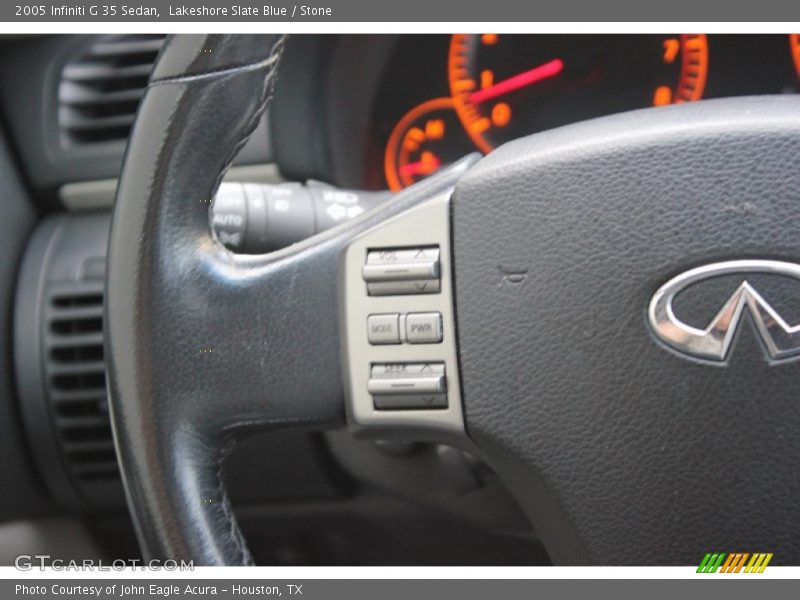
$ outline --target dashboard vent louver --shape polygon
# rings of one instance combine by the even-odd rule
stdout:
[[[70,284],[52,284],[45,299],[44,340],[44,368],[55,427],[67,466],[75,480],[87,482],[106,479],[117,479],[119,475],[109,419],[103,346],[103,282],[68,283]]]
[[[91,44],[82,52],[66,63],[63,69],[58,91],[59,108],[58,117],[63,145],[69,146],[126,140],[130,132],[139,103],[143,95],[156,58],[164,41],[165,35],[106,35],[96,37]]]

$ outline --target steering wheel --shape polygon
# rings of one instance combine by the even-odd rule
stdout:
[[[190,35],[169,38],[155,68],[130,139],[116,200],[109,249],[106,320],[112,421],[129,504],[145,556],[193,560],[199,565],[252,563],[219,474],[226,453],[239,437],[256,430],[350,428],[354,435],[430,439],[470,449],[494,467],[530,518],[555,564],[696,564],[706,551],[773,552],[775,564],[800,563],[800,362],[791,359],[797,343],[791,327],[798,282],[790,268],[800,257],[800,97],[768,97],[719,100],[637,111],[572,125],[508,143],[480,161],[468,158],[344,225],[275,253],[255,256],[232,254],[215,239],[209,227],[209,204],[224,172],[267,106],[285,38],[274,36]],[[717,355],[702,352],[700,339],[727,343]],[[770,353],[773,341],[789,352]]]

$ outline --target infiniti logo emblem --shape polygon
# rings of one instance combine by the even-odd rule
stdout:
[[[773,309],[746,279],[727,300],[707,327],[700,329],[685,324],[676,317],[673,310],[673,302],[677,294],[692,284],[708,279],[725,275],[768,274],[787,276],[800,280],[800,265],[786,262],[766,260],[739,260],[715,263],[696,268],[681,274],[664,284],[651,299],[648,312],[648,320],[658,338],[678,351],[699,358],[717,361],[724,361],[745,309],[749,310],[753,320],[772,360],[786,359],[800,354],[800,324],[790,325]]]

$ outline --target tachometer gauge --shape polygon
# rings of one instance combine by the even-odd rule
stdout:
[[[640,107],[694,101],[702,98],[708,67],[708,51],[706,35],[646,36],[577,35],[456,35],[451,38],[448,63],[449,82],[455,110],[472,141],[484,153],[511,139],[572,122]]]
[[[404,115],[393,129],[389,137],[385,152],[384,166],[387,183],[392,191],[398,191],[434,173],[441,168],[474,151],[469,140],[464,133],[450,98],[438,98],[420,104]]]

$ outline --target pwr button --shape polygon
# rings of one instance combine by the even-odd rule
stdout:
[[[442,315],[438,312],[430,312],[428,313],[409,313],[406,317],[406,340],[413,344],[438,343],[442,342],[443,337],[442,328]]]

